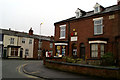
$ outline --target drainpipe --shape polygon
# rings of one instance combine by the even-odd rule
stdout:
[[[70,51],[69,52],[70,46],[70,22],[68,20],[68,56],[71,54],[69,53]]]

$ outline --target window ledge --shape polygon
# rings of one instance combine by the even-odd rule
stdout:
[[[104,33],[98,33],[94,34],[94,36],[104,35],[102,34]]]
[[[65,39],[65,37],[61,37],[58,39]]]

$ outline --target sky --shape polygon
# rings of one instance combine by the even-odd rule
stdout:
[[[42,35],[47,36],[54,36],[54,23],[60,21],[70,18],[75,16],[75,11],[79,8],[87,12],[90,11],[92,11],[95,4],[98,3],[104,7],[112,6],[117,4],[117,0],[0,0],[0,28],[4,29],[8,29],[11,28],[11,30],[19,31],[22,32],[26,32],[28,33],[30,28],[32,27],[34,34]],[[39,24],[44,23],[41,25]],[[40,29],[41,26],[41,31]]]

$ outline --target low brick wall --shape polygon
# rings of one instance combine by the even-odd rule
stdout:
[[[47,60],[45,60],[45,66],[50,68],[57,69],[64,71],[75,72],[73,73],[78,73],[86,75],[95,76],[106,78],[120,79],[120,69],[118,68],[104,67],[100,66],[86,65],[81,64],[69,63],[57,61]]]

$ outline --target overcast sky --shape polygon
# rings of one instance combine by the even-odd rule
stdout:
[[[33,28],[34,32],[34,34],[40,34],[40,23],[44,23],[41,26],[41,34],[47,36],[54,35],[54,23],[68,18],[73,17],[75,16],[75,12],[77,8],[79,8],[87,12],[90,11],[92,11],[94,6],[96,3],[97,2],[103,6],[104,7],[112,6],[117,4],[117,0],[0,0],[0,28],[7,29],[12,28],[10,29],[22,32],[28,32],[31,27]]]

